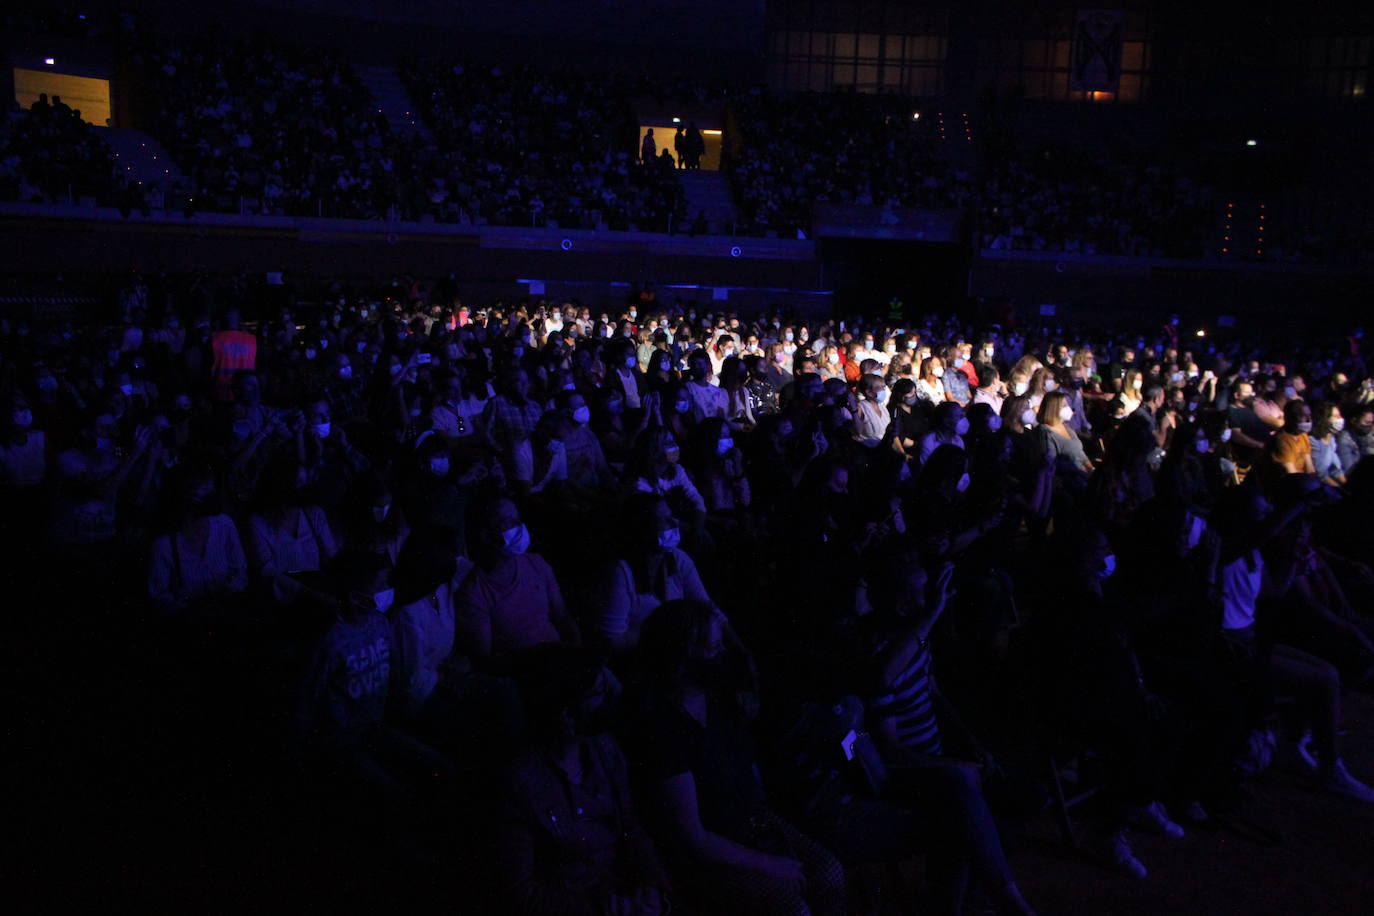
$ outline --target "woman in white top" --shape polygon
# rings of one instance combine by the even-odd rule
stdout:
[[[1120,416],[1130,416],[1140,407],[1144,378],[1143,374],[1137,369],[1128,369],[1124,375],[1121,390],[1118,396],[1121,403]]]
[[[679,524],[665,500],[654,494],[636,494],[626,502],[624,529],[628,536],[620,558],[613,562],[602,583],[598,629],[600,636],[616,650],[628,650],[637,644],[641,624],[659,605],[672,600],[686,598],[714,604],[704,587],[692,559],[677,547],[681,537]]]
[[[401,698],[400,709],[408,717],[418,717],[445,677],[466,669],[466,660],[454,657],[455,623],[454,594],[472,567],[471,561],[456,556],[456,538],[452,529],[431,526],[417,529],[407,541],[398,559],[393,580],[395,584],[394,603],[389,615],[395,637],[392,661],[394,680]]]
[[[885,436],[891,417],[886,407],[890,394],[889,389],[879,376],[869,374],[861,377],[858,386],[860,397],[853,421],[853,434],[856,441],[870,449],[879,445]]]
[[[920,363],[920,374],[916,382],[916,391],[918,399],[933,405],[937,405],[945,402],[947,397],[942,380],[945,371],[943,360],[937,356],[928,356]]]
[[[289,603],[301,593],[302,585],[291,573],[319,571],[337,553],[338,548],[326,516],[319,507],[304,502],[305,470],[295,459],[277,460],[264,471],[261,507],[250,519],[249,557],[254,579],[269,590],[277,602]]]
[[[152,541],[148,577],[148,595],[162,611],[181,611],[200,600],[242,593],[247,587],[247,568],[240,538],[233,520],[219,510],[212,476],[207,469],[200,468],[179,475],[170,488],[175,493],[170,530]]]

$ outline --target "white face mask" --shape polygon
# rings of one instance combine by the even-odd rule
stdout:
[[[970,425],[967,417],[962,417],[956,422],[955,431],[956,435],[962,436],[968,433]]]
[[[573,410],[573,419],[580,424],[585,424],[589,422],[590,418],[590,408],[584,405]]]
[[[1116,569],[1116,559],[1114,554],[1110,554],[1103,558],[1103,567],[1098,573],[1099,579],[1106,579],[1111,577],[1114,573]]]
[[[527,550],[530,544],[530,535],[526,526],[522,523],[503,532],[503,551],[507,554],[513,556],[523,555]]]
[[[1035,425],[1035,411],[1030,408],[1026,408],[1021,415],[1021,421],[1024,427],[1031,427]]]
[[[1068,406],[1065,406],[1060,409],[1058,414],[1059,418],[1062,422],[1067,422],[1072,419],[1074,414],[1072,408]]]
[[[624,361],[626,369],[634,369],[637,365],[638,361],[636,356],[627,356]]]
[[[995,432],[999,431],[1002,425],[1002,421],[999,415],[993,413],[988,420],[988,428],[990,432]]]
[[[969,473],[963,473],[956,484],[956,487],[959,492],[963,492],[967,490],[971,481]]]
[[[1311,420],[1298,423],[1298,427],[1299,431],[1305,433],[1309,433],[1314,425]]]
[[[889,401],[890,395],[890,391],[886,388],[882,388],[875,394],[875,401],[880,405],[884,405]]]
[[[1221,432],[1220,437],[1220,441],[1224,443],[1230,441],[1232,435],[1232,431],[1230,428],[1226,428]]]
[[[732,438],[722,438],[717,441],[716,452],[718,456],[723,456],[734,448],[734,442]]]
[[[1196,448],[1199,454],[1206,454],[1210,452],[1210,443],[1206,438],[1196,440]]]
[[[350,380],[352,377],[352,366],[343,366],[338,369],[338,375],[345,380]]]
[[[1132,381],[1132,387],[1137,390],[1141,389],[1143,386],[1143,379],[1137,378]]]
[[[375,522],[382,522],[387,518],[391,506],[389,504],[375,505],[372,508],[372,515]]]
[[[956,357],[953,361],[953,366],[957,369],[961,368],[965,365],[965,360],[961,357]]]
[[[1044,386],[1046,391],[1053,391],[1058,387],[1057,382],[1051,378],[1046,380]]]
[[[447,457],[432,457],[430,461],[430,468],[432,473],[436,476],[442,477],[447,475],[449,471],[449,461]]]
[[[1330,427],[1332,431],[1338,433],[1344,430],[1345,426],[1345,421],[1343,417],[1335,417],[1330,422]]]
[[[941,379],[944,375],[944,367],[936,367],[932,369],[932,374],[934,378]]]
[[[658,535],[658,543],[659,547],[666,550],[676,548],[680,545],[681,536],[680,529],[676,526],[660,531]]]
[[[839,361],[839,355],[836,353],[830,353],[827,357],[827,361],[831,364],[837,364]]]
[[[1023,381],[1014,383],[1013,388],[1013,394],[1016,396],[1021,396],[1025,394],[1028,389],[1028,383]]]
[[[993,358],[995,350],[991,347],[989,347],[984,349],[984,357],[989,360]]]
[[[389,588],[374,594],[374,602],[376,610],[381,613],[385,613],[392,605],[394,601],[394,589]]]
[[[330,435],[331,429],[331,423],[327,422],[314,424],[314,428],[317,436],[322,439],[326,438]]]

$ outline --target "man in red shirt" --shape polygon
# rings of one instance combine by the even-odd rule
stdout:
[[[211,345],[213,356],[212,375],[216,399],[222,401],[233,401],[231,382],[235,372],[243,370],[253,371],[255,367],[257,343],[254,335],[238,329],[240,316],[236,309],[230,309],[225,316],[223,329],[214,334]]]

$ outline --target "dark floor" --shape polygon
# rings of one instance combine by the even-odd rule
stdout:
[[[409,852],[379,841],[378,828],[344,811],[325,816],[321,800],[281,772],[277,755],[281,722],[258,712],[275,687],[269,682],[227,697],[187,686],[222,680],[212,666],[187,672],[157,644],[138,639],[117,608],[93,609],[88,583],[64,586],[89,597],[10,605],[19,638],[8,644],[8,668],[20,688],[5,741],[18,768],[6,827],[17,853],[0,871],[21,889],[7,898],[9,912],[142,908],[151,912],[201,913],[293,908],[394,911],[398,904],[453,913],[481,912],[489,872],[480,857],[488,838],[464,827],[448,849],[419,838]],[[1279,835],[1276,844],[1261,842],[1253,830],[1194,829],[1181,841],[1136,836],[1136,851],[1151,872],[1145,881],[1119,877],[1065,850],[1049,817],[1034,824],[1012,861],[1027,897],[1042,914],[1374,914],[1374,808],[1315,793],[1290,776],[1272,772],[1246,785],[1253,797],[1239,810],[1240,819]],[[1346,701],[1345,757],[1355,775],[1374,782],[1374,697],[1359,693]]]

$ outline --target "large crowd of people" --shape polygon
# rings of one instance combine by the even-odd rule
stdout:
[[[403,68],[403,80],[435,140],[414,143],[420,212],[432,213],[442,221],[560,228],[668,231],[672,220],[685,214],[681,184],[670,167],[637,161],[623,134],[635,121],[624,89],[615,80],[555,75],[526,66],[496,67],[457,63],[448,59],[408,62]]]
[[[394,216],[402,181],[387,120],[372,104],[356,73],[346,63],[323,51],[261,40],[221,41],[205,39],[180,43],[159,43],[141,51],[142,62],[156,105],[152,127],[191,182],[187,197],[199,198],[194,209],[256,214],[380,219]]]
[[[961,150],[954,156],[942,155],[940,131],[936,117],[920,118],[912,99],[899,96],[806,93],[786,96],[754,90],[734,101],[743,145],[731,174],[746,234],[774,232],[788,238],[798,230],[810,234],[813,204],[831,202],[888,208],[963,208],[976,200],[975,157]]]
[[[1240,781],[1272,764],[1363,805],[1374,796],[1341,757],[1341,698],[1373,674],[1374,389],[1357,331],[1346,339],[1265,342],[1181,337],[1178,322],[1137,332],[971,325],[955,315],[886,320],[736,314],[720,303],[465,302],[451,281],[336,289],[310,308],[279,295],[248,306],[231,288],[213,305],[134,288],[111,317],[2,322],[0,473],[9,507],[41,524],[7,527],[12,558],[56,548],[66,567],[135,592],[145,627],[192,661],[189,676],[258,677],[266,667],[294,687],[281,742],[251,744],[351,824],[400,842],[473,823],[492,903],[520,913],[847,912],[855,866],[925,856],[920,911],[959,913],[972,895],[1003,913],[1028,913],[1003,836],[1048,806],[1046,755],[1103,789],[1082,823],[1083,844],[1108,868],[1145,878],[1128,830],[1178,837],[1237,806]]]
[[[13,102],[0,120],[0,200],[24,203],[73,204],[89,197],[105,204],[114,197],[120,184],[110,150],[83,119],[80,110],[67,105],[59,95],[49,99],[45,92],[24,112]]]

